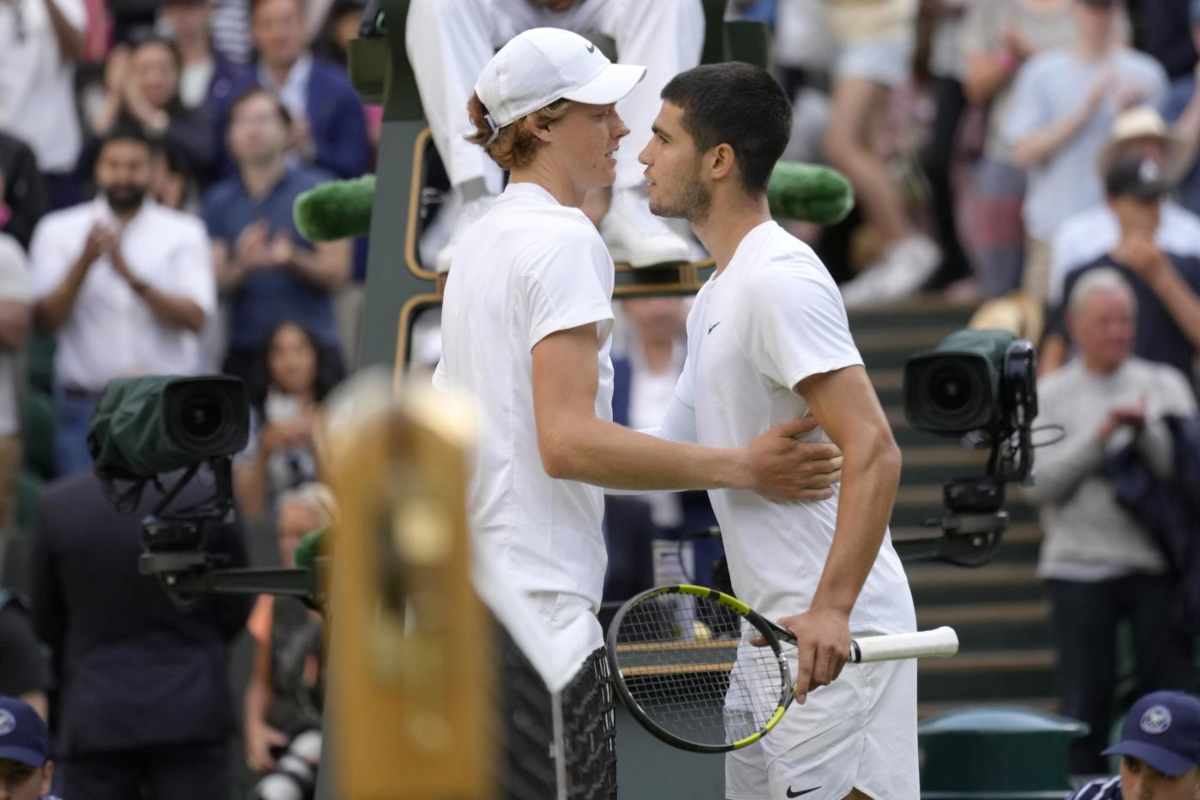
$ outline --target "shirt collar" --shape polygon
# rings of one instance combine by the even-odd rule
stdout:
[[[290,113],[294,115],[303,110],[307,87],[313,64],[313,60],[310,53],[305,52],[294,62],[282,84],[277,84],[270,72],[264,64],[260,63],[257,70],[259,82],[266,88],[278,94]]]

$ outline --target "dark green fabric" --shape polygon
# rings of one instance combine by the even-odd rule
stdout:
[[[807,163],[782,161],[777,164],[771,176],[768,187],[768,198],[773,216],[826,225],[834,224],[845,218],[854,206],[853,190],[848,180],[837,171],[827,167]]]
[[[174,445],[166,433],[162,400],[165,387],[180,376],[152,376],[112,381],[105,390],[89,428],[87,440],[97,473],[100,477],[147,478],[190,465],[195,460],[191,453]]]
[[[55,477],[55,417],[52,399],[47,395],[28,386],[21,398],[23,465],[41,480],[49,480]]]
[[[311,242],[321,242],[367,235],[370,230],[370,222],[376,187],[374,175],[367,175],[356,179],[335,181],[322,184],[306,191],[296,198],[293,208],[293,218],[300,233]]]

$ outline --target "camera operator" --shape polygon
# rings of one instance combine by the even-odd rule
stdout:
[[[53,650],[59,692],[56,748],[61,778],[58,788],[66,798],[127,800],[133,797],[210,800],[232,796],[229,744],[234,729],[233,698],[227,674],[227,647],[247,621],[251,597],[205,595],[185,610],[171,601],[155,577],[138,574],[143,545],[142,522],[164,496],[149,482],[133,513],[117,512],[98,476],[89,471],[58,480],[44,490],[33,554],[33,610],[38,632]],[[206,543],[207,552],[227,557],[226,566],[243,566],[247,560],[239,524],[214,526]],[[212,486],[199,479],[190,483],[170,506],[178,509],[204,500],[212,495]]]
[[[1171,582],[1164,579],[1168,563],[1145,526],[1116,502],[1114,485],[1102,471],[1106,456],[1133,443],[1159,477],[1167,477],[1172,469],[1172,439],[1162,418],[1169,414],[1184,416],[1196,414],[1196,401],[1184,376],[1173,367],[1132,356],[1137,308],[1132,288],[1114,268],[1095,269],[1078,280],[1068,300],[1067,323],[1078,350],[1077,358],[1039,382],[1040,410],[1037,423],[1062,426],[1063,440],[1039,454],[1031,495],[1040,505],[1044,538],[1038,571],[1046,584],[1051,606],[1065,714],[1088,723],[1091,734],[1072,743],[1071,768],[1076,775],[1104,772],[1103,748],[1109,732],[1116,679],[1116,630],[1121,619],[1131,621],[1140,691],[1187,687],[1190,680],[1190,642],[1171,628]]]

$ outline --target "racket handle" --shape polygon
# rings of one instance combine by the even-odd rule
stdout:
[[[953,628],[943,626],[932,630],[910,633],[865,637],[852,641],[850,662],[858,663],[911,658],[948,657],[957,654],[959,645],[957,635]]]

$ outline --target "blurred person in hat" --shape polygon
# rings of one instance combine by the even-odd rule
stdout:
[[[54,773],[54,763],[50,758],[48,729],[46,723],[34,708],[22,700],[7,696],[0,696],[0,800],[55,800],[49,793]]]
[[[1108,208],[1116,222],[1118,233],[1115,243],[1102,254],[1065,274],[1059,301],[1054,304],[1040,356],[1043,375],[1064,363],[1071,345],[1066,318],[1066,300],[1075,284],[1090,271],[1105,267],[1115,267],[1133,288],[1139,309],[1133,353],[1147,360],[1169,364],[1182,372],[1196,386],[1193,364],[1200,342],[1200,259],[1195,243],[1176,249],[1173,240],[1164,245],[1162,231],[1171,184],[1159,159],[1132,155],[1121,157],[1108,168],[1104,181]]]
[[[1134,704],[1123,723],[1120,740],[1102,754],[1121,756],[1119,775],[1091,781],[1075,792],[1068,800],[1197,800],[1200,796],[1200,699],[1180,691],[1160,691],[1145,695]]]
[[[1115,120],[1107,143],[1101,151],[1094,169],[1102,179],[1116,160],[1129,156],[1154,160],[1169,180],[1179,172],[1177,166],[1185,149],[1155,108],[1148,105],[1139,105],[1122,112]],[[1047,301],[1052,307],[1062,300],[1064,279],[1071,271],[1097,258],[1114,246],[1119,238],[1119,225],[1115,214],[1107,201],[1103,201],[1072,216],[1060,226],[1053,240]],[[1168,195],[1163,198],[1161,218],[1154,238],[1163,248],[1181,255],[1200,255],[1200,217]]]
[[[1172,126],[1172,132],[1181,146],[1176,173],[1179,178],[1178,195],[1180,203],[1194,213],[1200,214],[1200,110],[1200,82],[1197,78],[1200,73],[1200,60],[1191,73],[1176,79],[1172,84],[1162,104],[1162,114]],[[1189,0],[1189,29],[1195,48],[1200,52],[1200,0]]]

